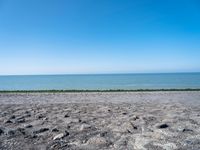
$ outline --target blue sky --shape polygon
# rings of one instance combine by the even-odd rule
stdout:
[[[122,73],[161,72],[200,72],[200,2],[197,0],[168,0],[164,1],[158,0],[16,0],[0,0],[0,75],[13,74],[55,74],[88,73]]]

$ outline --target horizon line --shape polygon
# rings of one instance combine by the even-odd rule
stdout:
[[[52,73],[51,75],[51,73],[47,74],[49,73],[45,74],[46,73],[42,74],[44,73],[40,74],[3,74],[1,75],[0,73],[0,76],[48,76],[63,75],[116,75],[131,74],[177,74],[181,73],[180,74],[184,73],[188,74],[186,73],[200,73],[200,71],[184,71],[182,72],[126,72],[122,73],[118,72],[108,73],[60,73],[56,74]]]

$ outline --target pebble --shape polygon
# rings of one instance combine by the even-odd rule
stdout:
[[[34,127],[30,124],[26,125],[25,124],[25,128],[30,128]]]
[[[19,116],[21,117],[17,117],[16,120],[19,120],[24,119],[24,116]]]
[[[87,142],[87,144],[94,145],[106,145],[107,143],[106,139],[102,137],[94,137],[90,138]]]
[[[30,114],[32,112],[28,111],[25,111],[26,114]]]
[[[127,112],[124,112],[121,114],[126,115],[127,115]]]
[[[25,113],[27,114],[23,115],[23,117],[31,117],[31,114],[29,113]]]
[[[33,131],[34,134],[37,134],[45,132],[49,130],[49,128],[41,128],[38,130]]]
[[[65,136],[68,136],[69,134],[69,132],[67,131],[65,131]]]
[[[185,128],[181,131],[184,132],[192,132],[194,130]]]
[[[55,140],[61,139],[69,135],[69,132],[65,131],[65,133],[61,133],[57,135],[52,139]]]
[[[11,136],[15,135],[16,131],[14,130],[8,130],[7,134],[10,136]]]
[[[15,122],[16,123],[24,123],[25,122],[25,118],[18,118],[20,119],[16,119]]]
[[[166,124],[160,124],[162,125],[158,125],[158,128],[162,129],[167,128],[170,126]]]
[[[37,138],[37,135],[36,134],[32,134],[31,137],[32,138]]]
[[[44,121],[47,121],[48,119],[48,117],[43,118]]]
[[[67,113],[64,117],[66,118],[70,117]]]
[[[10,119],[15,119],[16,117],[17,116],[13,115],[8,119],[12,120]]]
[[[52,132],[58,132],[60,131],[56,128],[54,128],[53,127]]]
[[[40,119],[46,117],[42,114],[40,114],[35,117],[38,119]]]
[[[3,134],[4,134],[4,132],[2,128],[0,128],[0,135]]]
[[[105,131],[106,132],[101,132],[100,135],[102,137],[104,137],[109,133]]]
[[[52,139],[55,140],[60,139],[64,137],[66,135],[63,133],[61,133],[57,135]]]
[[[23,128],[17,128],[17,132],[18,131],[24,135],[25,135],[25,129]]]
[[[83,131],[91,128],[91,125],[87,124],[82,124],[80,128],[80,131]]]
[[[139,117],[137,116],[135,116],[135,120],[139,119]]]
[[[13,123],[10,119],[9,120],[5,120],[4,124],[5,122],[5,124],[9,123]]]

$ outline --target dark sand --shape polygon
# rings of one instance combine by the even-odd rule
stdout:
[[[182,92],[106,92],[87,93],[85,92],[79,93],[12,93],[8,94],[4,93],[0,93],[0,149],[26,150],[29,149],[35,150],[52,149],[79,149],[96,149],[127,150],[125,149],[136,150],[171,150],[176,149],[183,150],[192,149],[196,150],[200,148],[200,92],[191,91],[189,92],[184,91]]]

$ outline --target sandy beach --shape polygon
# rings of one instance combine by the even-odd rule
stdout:
[[[62,149],[77,150],[91,150],[98,149],[121,150],[129,149],[130,150],[170,150],[177,149],[181,150],[194,149],[200,149],[200,91],[164,92],[99,92],[59,93],[0,93],[0,150],[20,150],[24,149],[39,150],[47,149],[52,150]]]

